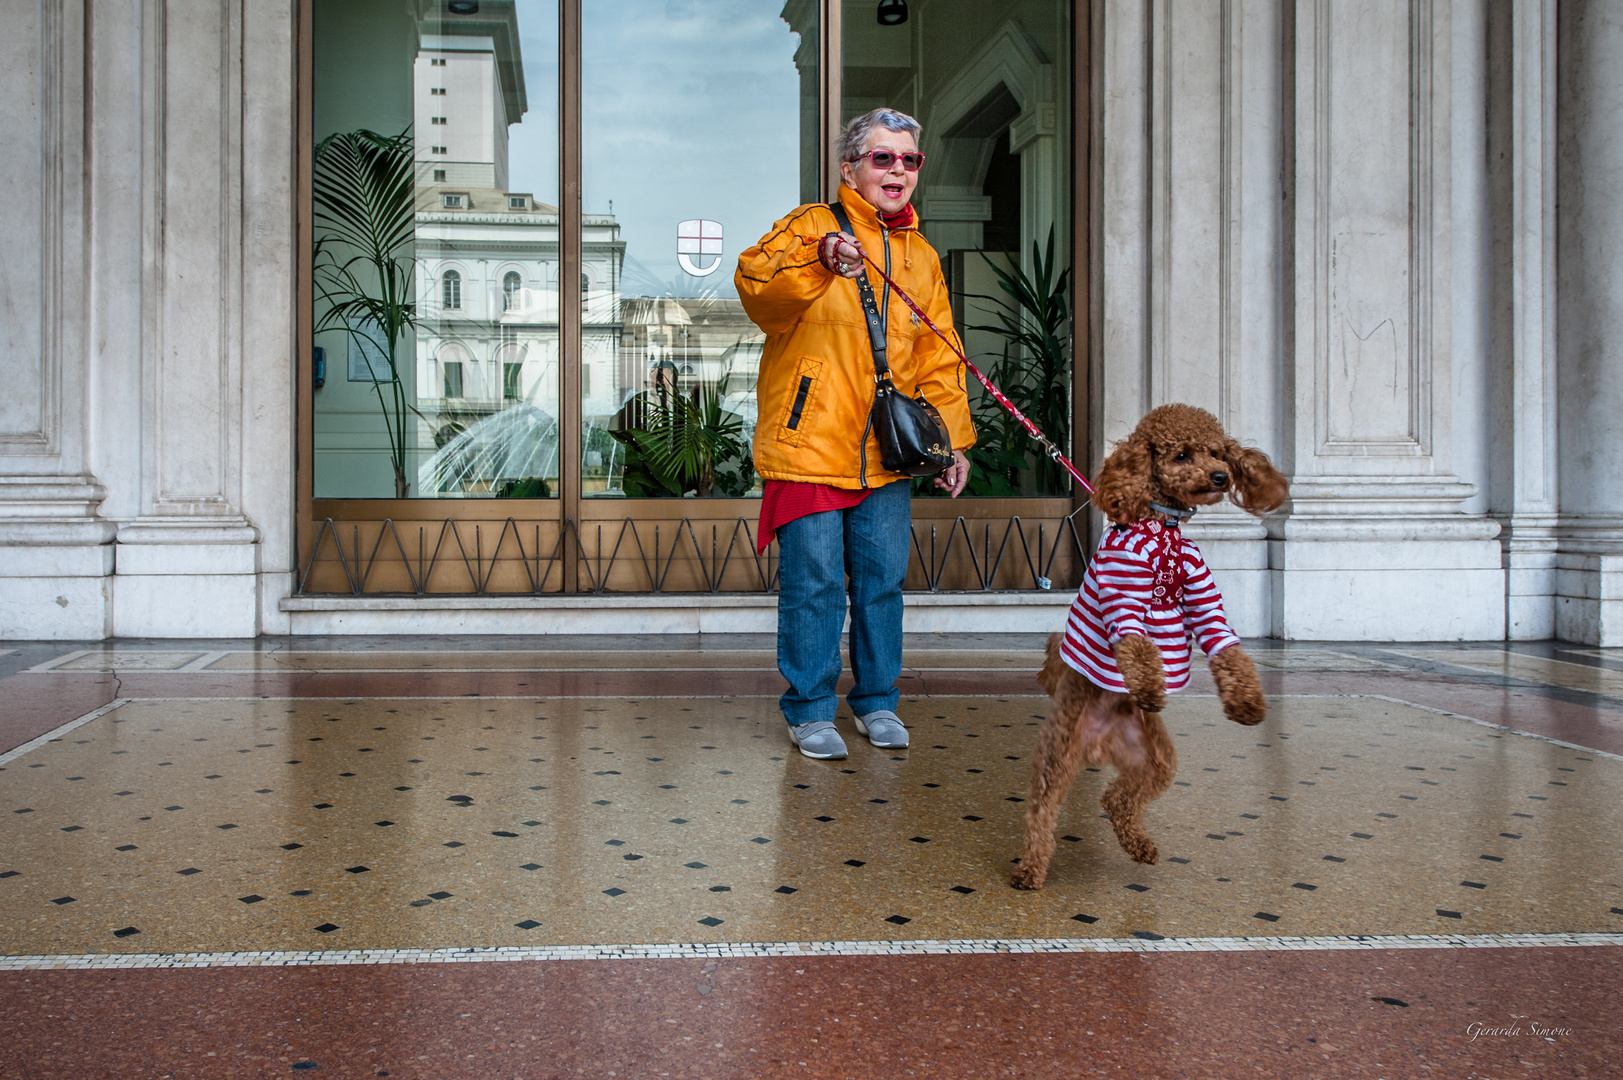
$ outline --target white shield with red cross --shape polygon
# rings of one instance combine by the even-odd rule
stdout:
[[[711,275],[721,266],[723,247],[723,228],[720,222],[704,219],[691,219],[680,222],[678,226],[677,249],[679,263],[684,271],[690,275],[700,277]],[[702,267],[696,264],[695,258],[709,260],[707,265]]]

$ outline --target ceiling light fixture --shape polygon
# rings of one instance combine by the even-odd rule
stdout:
[[[458,15],[468,15],[477,14],[479,10],[479,0],[448,0],[447,6],[450,13]]]
[[[909,16],[906,0],[880,0],[876,15],[877,21],[880,25],[891,26],[899,25],[906,22]]]

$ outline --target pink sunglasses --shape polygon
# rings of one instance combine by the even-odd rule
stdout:
[[[926,156],[921,152],[906,152],[899,155],[894,152],[886,150],[871,150],[858,155],[855,160],[859,161],[863,158],[870,158],[874,167],[882,171],[888,171],[894,166],[899,157],[904,169],[909,172],[918,172],[922,165]]]

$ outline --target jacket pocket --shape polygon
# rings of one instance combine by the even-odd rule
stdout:
[[[823,362],[813,357],[801,356],[794,375],[787,388],[788,392],[782,405],[777,436],[778,441],[793,446],[799,446],[802,435],[810,426],[808,422],[815,409]]]

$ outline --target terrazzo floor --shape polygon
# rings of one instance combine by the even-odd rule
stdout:
[[[434,1077],[673,1076],[1616,1076],[1623,932],[1623,653],[1558,645],[1250,645],[1270,695],[1270,717],[1255,729],[1225,722],[1203,669],[1164,714],[1181,759],[1176,784],[1146,815],[1163,858],[1141,867],[1120,852],[1096,802],[1109,773],[1084,772],[1066,803],[1049,884],[1038,894],[1009,889],[1037,726],[1047,704],[1033,682],[1040,635],[910,637],[899,710],[913,732],[909,751],[875,750],[841,717],[852,755],[839,763],[803,759],[783,736],[771,639],[255,641],[66,646],[8,642],[0,651],[0,1077],[337,1075]]]

